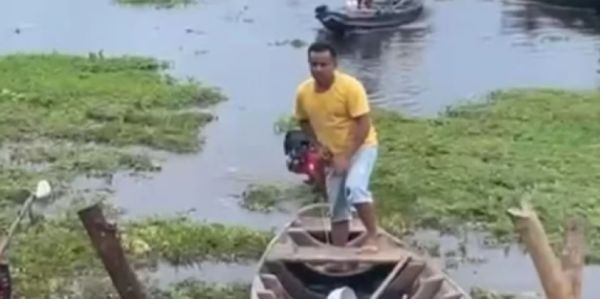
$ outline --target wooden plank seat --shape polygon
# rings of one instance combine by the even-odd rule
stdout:
[[[444,277],[441,275],[435,275],[419,280],[419,286],[415,293],[410,299],[432,299],[437,294],[441,287],[444,280]]]
[[[301,227],[305,230],[310,233],[318,233],[331,230],[331,224],[328,218],[312,217],[302,217],[296,220],[292,226],[293,227]],[[365,232],[366,229],[359,218],[353,218],[350,222],[350,233],[358,233]]]
[[[462,294],[455,292],[457,293],[453,293],[445,295],[442,299],[462,299],[464,296]]]
[[[324,244],[314,237],[307,232],[307,231],[300,227],[295,227],[297,228],[289,228],[286,233],[292,239],[294,243],[300,246],[310,246],[314,247],[319,246],[323,246]]]
[[[425,268],[426,264],[424,260],[411,260],[408,264],[390,284],[389,286],[381,297],[385,299],[394,299],[399,298],[402,293],[408,293],[411,287],[415,282],[418,277]]]
[[[296,246],[289,244],[275,244],[266,259],[270,261],[299,262],[313,263],[326,262],[353,262],[376,263],[395,263],[408,258],[405,250],[398,248],[390,248],[384,247],[380,248],[378,252],[374,253],[360,253],[359,248],[324,246],[316,247],[300,246]]]
[[[260,277],[262,282],[264,286],[267,291],[270,291],[275,295],[276,299],[292,299],[292,298],[285,289],[279,280],[276,275],[270,274],[261,274]]]
[[[289,238],[293,240],[294,243],[300,246],[326,246],[332,240],[320,240],[311,234],[301,227],[291,227],[287,229],[286,233]],[[347,246],[352,247],[357,247],[362,245],[366,241],[367,231],[360,233],[354,238],[350,240],[347,244]]]
[[[260,299],[278,299],[272,291],[268,290],[260,290],[258,291],[257,292],[257,297]]]

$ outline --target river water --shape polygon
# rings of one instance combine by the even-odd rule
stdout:
[[[447,106],[472,99],[495,88],[545,86],[572,88],[595,88],[599,86],[598,61],[600,54],[599,21],[591,13],[555,9],[525,2],[488,0],[461,0],[427,1],[427,9],[422,19],[402,29],[350,36],[342,41],[326,35],[312,15],[314,7],[323,3],[338,5],[340,0],[205,0],[194,6],[178,9],[163,10],[119,7],[106,0],[20,0],[0,3],[0,53],[20,51],[58,51],[76,53],[103,50],[106,56],[122,54],[148,55],[171,61],[174,66],[172,72],[179,76],[191,76],[222,89],[229,99],[213,109],[219,118],[207,127],[201,136],[207,141],[201,154],[168,157],[161,172],[150,179],[140,179],[118,174],[114,180],[115,200],[131,217],[187,211],[197,218],[266,228],[279,225],[288,218],[285,214],[266,215],[246,212],[238,206],[236,196],[251,182],[298,182],[299,178],[286,172],[283,158],[281,138],[273,133],[273,124],[279,116],[291,112],[295,87],[308,75],[305,47],[295,47],[288,41],[296,39],[307,43],[319,38],[328,39],[339,47],[341,67],[363,80],[374,104],[417,116],[433,116]],[[508,270],[502,272],[508,283],[488,271],[485,279],[457,273],[460,282],[472,285],[482,284],[507,289],[538,289],[536,279],[515,278]],[[521,265],[527,275],[532,273],[531,262],[517,258],[515,267]],[[508,264],[501,261],[489,264],[501,268]]]
[[[273,133],[273,125],[278,116],[291,112],[295,87],[308,75],[305,48],[296,48],[286,41],[296,39],[309,43],[317,38],[327,38],[339,47],[341,67],[364,81],[374,105],[397,109],[411,115],[430,116],[459,101],[468,100],[496,88],[527,86],[549,86],[575,88],[595,88],[600,82],[597,73],[600,41],[593,15],[582,12],[558,10],[527,3],[471,0],[429,1],[426,13],[420,21],[398,30],[351,36],[343,40],[328,37],[313,17],[313,8],[325,0],[268,0],[257,2],[245,0],[204,0],[198,5],[180,9],[162,10],[118,7],[107,0],[78,1],[74,0],[26,0],[7,2],[0,13],[0,52],[57,50],[75,53],[103,50],[105,54],[125,54],[148,55],[171,61],[175,75],[191,76],[223,90],[230,100],[214,108],[219,119],[204,130],[205,146],[201,154],[168,157],[162,172],[149,181],[118,174],[114,182],[118,204],[127,210],[130,216],[195,210],[191,212],[200,218],[254,225],[277,225],[285,219],[284,215],[270,217],[246,212],[238,207],[236,197],[250,181],[296,182],[300,179],[285,170],[281,138]],[[327,0],[329,4],[336,5],[336,0]]]

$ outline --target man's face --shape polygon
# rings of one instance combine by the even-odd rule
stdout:
[[[336,62],[329,51],[323,51],[319,52],[309,52],[309,58],[310,70],[313,77],[317,82],[322,83],[326,83],[330,81],[333,76],[334,71],[336,67]]]

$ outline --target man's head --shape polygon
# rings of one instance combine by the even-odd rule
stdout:
[[[313,77],[319,84],[326,85],[332,82],[334,72],[337,66],[337,54],[334,48],[327,43],[319,42],[315,42],[309,46],[308,51],[308,57],[310,68],[311,73]]]

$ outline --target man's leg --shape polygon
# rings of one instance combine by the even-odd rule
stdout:
[[[352,216],[351,206],[344,194],[345,179],[345,175],[335,174],[333,170],[328,171],[326,183],[327,194],[330,204],[331,212],[331,241],[333,246],[344,247],[348,242],[349,236],[350,220]],[[325,267],[327,271],[338,272],[348,271],[353,266],[345,263],[333,263]]]
[[[342,221],[333,222],[332,220],[332,226],[331,230],[332,238],[332,245],[336,246],[341,247],[345,246],[348,240],[349,236],[349,221],[345,220],[340,220]]]
[[[365,226],[367,230],[367,238],[363,247],[367,251],[375,251],[378,249],[377,242],[377,222],[375,209],[373,203],[360,203],[355,205],[358,214],[361,220]]]
[[[345,246],[349,237],[349,221],[351,218],[351,212],[350,205],[344,195],[345,175],[335,174],[333,170],[329,170],[326,179],[327,196],[331,206],[331,239],[333,245],[338,246]]]
[[[349,202],[353,204],[357,211],[358,215],[366,228],[368,236],[364,249],[369,250],[377,250],[377,223],[376,212],[374,207],[372,195],[369,189],[370,178],[377,156],[377,147],[373,146],[362,146],[353,158],[351,166],[345,184],[346,194]]]

